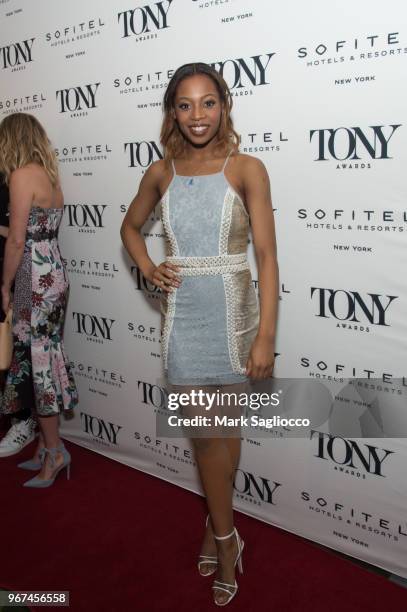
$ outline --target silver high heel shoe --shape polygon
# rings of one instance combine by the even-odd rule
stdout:
[[[216,570],[217,562],[218,564],[217,556],[213,556],[205,555],[200,554],[199,557],[198,566],[198,570],[201,576],[208,576],[214,573]],[[213,564],[215,567],[204,573],[201,570],[201,564]],[[206,526],[208,525],[209,515],[209,513],[206,518]]]
[[[221,606],[227,605],[233,598],[237,594],[238,586],[235,579],[234,584],[231,584],[215,579],[212,588],[226,592],[230,597],[223,602],[218,602],[215,596],[214,601],[216,605]],[[218,540],[224,540],[235,535],[237,540],[238,550],[234,566],[238,565],[238,568],[241,574],[243,574],[242,555],[243,550],[244,546],[244,541],[240,537],[236,528],[234,527],[232,532],[228,535],[219,537],[214,534],[214,538]]]
[[[67,468],[67,479],[69,480],[70,476],[70,472],[71,456],[64,446],[62,442],[58,447],[49,449],[44,447],[44,452],[43,456],[42,461],[45,461],[45,455],[47,452],[50,456],[50,467],[54,467],[55,463],[56,452],[61,452],[63,456],[63,462],[55,471],[51,479],[41,479],[37,476],[27,481],[23,485],[24,487],[39,488],[43,488],[51,486],[54,482],[56,477],[59,473],[59,472],[65,468]]]

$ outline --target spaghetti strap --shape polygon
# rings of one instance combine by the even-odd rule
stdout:
[[[171,158],[172,167],[174,172],[174,175],[178,174],[177,173],[175,167],[174,160],[175,159]]]
[[[226,158],[222,168],[222,172],[224,172],[225,169],[230,156],[232,154],[233,150],[234,149],[231,149],[228,154]]]

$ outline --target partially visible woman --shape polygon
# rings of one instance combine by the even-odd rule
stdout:
[[[60,413],[71,416],[78,399],[76,387],[64,349],[62,337],[69,283],[58,246],[58,230],[62,216],[64,200],[59,180],[56,157],[43,127],[34,116],[23,113],[15,113],[5,118],[0,125],[0,169],[4,174],[10,190],[10,217],[9,232],[6,243],[1,292],[3,309],[6,313],[11,302],[11,289],[14,279],[13,316],[14,351],[6,382],[1,409],[6,414],[16,413],[25,405],[30,405],[40,427],[39,443],[33,459],[19,466],[31,470],[39,470],[39,474],[23,484],[29,487],[47,487],[53,484],[57,474],[66,466],[68,479],[71,459],[59,436],[58,418]]]
[[[0,458],[11,456],[20,452],[35,439],[36,421],[32,418],[30,406],[25,405],[22,410],[17,413],[13,414],[11,426],[3,437],[0,442]],[[8,235],[9,215],[9,189],[4,179],[4,175],[0,174],[0,287],[2,282],[2,275],[5,243]],[[4,384],[7,372],[2,370],[0,372],[0,399],[2,396]],[[0,302],[0,322],[4,321],[5,315]],[[9,419],[8,415],[0,415],[1,421],[1,425],[3,420],[8,423]]]

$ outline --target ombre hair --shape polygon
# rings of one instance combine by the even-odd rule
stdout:
[[[174,114],[176,91],[180,82],[186,78],[199,74],[204,75],[212,79],[217,89],[221,102],[223,106],[220,125],[217,135],[216,148],[225,153],[231,149],[235,152],[238,152],[240,138],[234,128],[231,113],[233,101],[229,88],[225,80],[216,70],[206,63],[198,62],[185,64],[180,67],[176,70],[169,83],[164,96],[163,105],[164,116],[160,136],[160,141],[164,149],[164,158],[168,160],[182,156],[185,150],[186,140],[179,128]]]
[[[0,171],[4,173],[6,183],[8,184],[12,172],[17,169],[25,166],[30,163],[36,163],[43,167],[54,187],[58,185],[59,181],[58,172],[58,165],[55,153],[44,129],[40,122],[32,115],[25,113],[13,113],[2,120],[0,124]]]

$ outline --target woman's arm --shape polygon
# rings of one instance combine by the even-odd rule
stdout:
[[[279,295],[279,277],[274,219],[268,173],[263,163],[255,158],[249,157],[245,159],[244,174],[244,184],[247,207],[250,215],[252,233],[259,277],[260,317],[257,335],[252,347],[247,366],[249,376],[258,379],[267,378],[271,376],[274,363],[274,351]]]
[[[159,201],[161,197],[159,189],[159,181],[165,169],[165,162],[161,160],[152,164],[144,175],[140,183],[138,192],[131,203],[123,221],[120,232],[123,244],[131,257],[140,269],[145,278],[165,290],[169,290],[169,285],[176,283],[171,281],[176,277],[167,268],[178,269],[171,264],[160,264],[160,266],[156,266],[149,256],[147,250],[144,238],[140,230]]]
[[[9,183],[10,197],[9,211],[10,211],[8,236],[6,242],[3,269],[2,291],[3,309],[6,312],[8,308],[10,299],[10,290],[23,255],[27,225],[33,199],[34,192],[30,168],[21,168],[16,170],[11,174]]]

